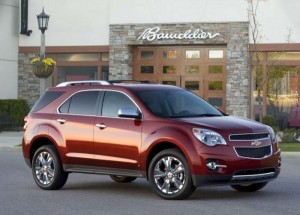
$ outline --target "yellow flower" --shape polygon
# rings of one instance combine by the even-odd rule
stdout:
[[[31,65],[44,66],[49,67],[47,66],[51,67],[54,67],[56,63],[52,58],[46,58],[42,60],[38,57],[37,58],[33,58],[31,61]]]

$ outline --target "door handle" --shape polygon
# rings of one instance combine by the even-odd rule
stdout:
[[[103,123],[99,124],[96,124],[96,128],[97,127],[101,129],[105,129],[107,126]]]
[[[64,119],[57,119],[56,121],[60,123],[61,124],[67,123],[66,122],[66,120]]]

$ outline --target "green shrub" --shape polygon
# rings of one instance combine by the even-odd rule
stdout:
[[[262,122],[262,123],[272,127],[276,127],[276,121],[275,117],[270,115],[267,115],[263,117]]]
[[[23,126],[24,122],[24,117],[28,114],[29,110],[29,107],[26,101],[27,100],[19,99],[9,99],[5,100],[0,100],[0,113],[8,113],[10,120],[16,124],[18,126]]]
[[[297,142],[297,139],[300,135],[300,129],[290,128],[289,129],[285,129],[283,132],[282,138],[281,138],[283,143],[293,143]]]
[[[277,125],[275,117],[270,115],[267,115],[263,117],[262,122],[262,123],[271,127],[272,127],[273,131],[274,129],[275,134],[280,131],[279,127],[277,127]]]

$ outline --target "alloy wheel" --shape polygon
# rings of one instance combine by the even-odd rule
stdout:
[[[163,193],[171,195],[176,193],[180,191],[183,188],[186,181],[185,169],[184,166],[181,161],[176,158],[172,156],[168,156],[160,159],[156,164],[154,170],[154,177],[155,183],[159,190]]]
[[[35,167],[35,173],[37,178],[40,183],[44,185],[48,185],[52,183],[54,179],[55,175],[55,168],[53,158],[49,152],[46,152],[44,151],[39,154],[38,155],[36,159],[34,169]]]

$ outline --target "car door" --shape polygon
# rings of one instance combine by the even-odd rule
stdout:
[[[135,108],[138,110],[137,106],[129,96],[121,92],[113,91],[106,91],[103,96],[102,101],[102,105],[99,114],[96,118],[94,127],[95,157],[99,166],[106,167],[107,171],[111,171],[116,174],[121,173],[124,175],[133,175],[138,174],[139,154],[141,143],[141,135],[142,121],[139,119],[126,118],[118,116],[118,111],[122,108]]]
[[[101,91],[83,91],[75,94],[60,106],[58,109],[59,114],[57,116],[55,120],[56,126],[64,139],[66,146],[66,154],[68,162],[67,168],[75,168],[93,165],[94,155],[93,130],[94,123],[97,110],[97,104],[100,92]]]

